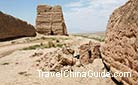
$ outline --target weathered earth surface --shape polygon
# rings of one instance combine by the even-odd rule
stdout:
[[[110,70],[112,73],[117,72],[130,72],[132,73],[132,77],[117,77],[116,79],[120,82],[121,82],[125,85],[138,85],[138,0],[129,0],[126,4],[115,10],[111,16],[109,21],[108,24],[106,32],[105,44],[103,45],[101,50],[102,52],[102,57],[104,62]]]
[[[37,10],[37,15],[36,24],[37,32],[42,34],[49,35],[67,35],[67,30],[66,25],[64,20],[61,6],[58,5],[53,7],[52,6],[44,5],[38,5]]]
[[[9,15],[5,14],[1,12],[0,13],[0,40],[4,40],[12,38],[25,37],[35,36],[36,35],[35,28],[31,25],[26,22],[19,19],[13,17]]]
[[[47,85],[45,84],[52,85],[101,85],[115,85],[115,84],[111,79],[111,77],[79,77],[75,78],[71,77],[58,77],[40,78],[37,70],[40,70],[53,72],[57,72],[61,70],[70,70],[73,72],[86,72],[90,70],[94,72],[101,72],[106,71],[106,70],[103,63],[102,64],[102,59],[94,59],[92,63],[85,65],[80,65],[80,60],[75,57],[75,56],[79,54],[79,47],[91,41],[91,43],[103,43],[92,39],[86,38],[79,36],[53,36],[37,35],[36,37],[22,38],[10,41],[2,42],[0,42],[0,47],[1,51],[0,52],[0,56],[2,53],[2,57],[0,59],[0,79],[1,85]],[[27,47],[29,48],[32,43],[32,46],[37,46],[36,49],[27,49],[28,50],[22,49]],[[46,44],[50,44],[47,42],[53,42],[53,43],[50,48],[47,48]],[[56,47],[55,43],[66,45],[64,46],[60,46]],[[38,46],[44,45],[45,43],[46,48],[39,48]],[[13,51],[9,53],[8,51]],[[74,63],[74,59],[75,61],[77,63]]]

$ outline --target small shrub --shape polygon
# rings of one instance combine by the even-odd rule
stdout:
[[[56,47],[60,47],[60,48],[64,45],[62,44],[57,44]]]
[[[3,63],[0,65],[9,65],[9,63],[7,62]]]
[[[15,44],[17,42],[15,41],[11,41],[11,44]]]

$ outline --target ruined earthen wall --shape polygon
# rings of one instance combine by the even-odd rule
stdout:
[[[38,5],[37,9],[37,13],[36,26],[38,33],[44,34],[47,35],[67,35],[67,31],[63,16],[62,10],[61,6],[54,6],[54,7],[46,5]]]
[[[117,72],[130,72],[132,73],[132,77],[117,77],[116,79],[119,81],[124,83],[124,85],[138,85],[138,0],[129,0],[126,4],[115,10],[111,16],[108,23],[106,33],[105,44],[103,45],[101,49],[102,53],[102,57],[104,62],[108,67],[112,73]]]
[[[21,20],[9,15],[5,14],[1,12],[0,13],[0,40],[3,40],[11,38],[25,37],[26,35],[26,37],[35,36],[36,34],[35,28],[31,25],[26,22]]]

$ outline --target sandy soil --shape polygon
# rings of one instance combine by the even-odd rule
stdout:
[[[39,57],[30,57],[33,55],[37,52],[45,52],[43,53],[51,52],[58,49],[56,48],[37,49],[35,50],[20,50],[23,48],[34,45],[42,43],[42,42],[45,43],[49,41],[49,39],[44,40],[40,38],[43,36],[38,36],[34,38],[29,38],[31,39],[26,41],[26,38],[19,39],[15,40],[14,39],[14,43],[10,43],[13,42],[13,41],[0,42],[0,81],[0,85],[56,85],[54,84],[59,85],[115,85],[115,83],[110,79],[112,78],[94,78],[96,77],[88,78],[67,78],[63,77],[59,78],[51,78],[53,77],[47,78],[39,78],[38,70],[34,65],[34,64]],[[71,48],[77,49],[81,44],[88,43],[90,40],[94,42],[99,42],[92,39],[90,39],[78,36],[71,36],[67,37],[63,36],[50,36],[45,36],[47,37],[59,39],[62,43],[70,44],[73,47]],[[90,70],[95,71],[99,71],[101,72],[105,70],[104,66],[101,59],[97,59],[91,64],[87,65],[83,67],[71,67],[77,71],[86,71]],[[69,38],[67,39],[64,38]]]

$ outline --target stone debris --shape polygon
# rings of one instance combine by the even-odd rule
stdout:
[[[126,4],[115,10],[111,16],[108,23],[106,33],[105,43],[102,47],[101,50],[103,61],[107,66],[108,68],[112,73],[117,72],[131,72],[132,76],[133,77],[117,77],[116,79],[120,82],[121,82],[125,85],[138,85],[138,0],[129,0]]]
[[[66,47],[66,46],[62,48],[63,53],[69,55],[69,54],[74,55],[75,51],[69,47]]]
[[[5,14],[1,12],[0,13],[0,40],[5,40],[14,38],[23,37],[31,37],[36,35],[36,32],[34,27],[26,22],[21,20],[9,15]]]
[[[50,52],[47,53],[42,56],[38,59],[36,61],[36,66],[40,68],[38,69],[42,69],[43,71],[47,70],[48,71],[60,71],[62,69],[66,68],[66,67],[75,65],[77,60],[76,58],[73,58],[73,55],[68,55],[63,53],[62,50],[63,49],[57,49],[57,50]]]
[[[37,15],[36,24],[37,32],[42,34],[49,35],[67,35],[67,30],[66,25],[64,20],[61,6],[58,5],[53,7],[52,6],[44,5],[38,5],[37,10]]]
[[[78,55],[74,55],[75,52],[76,51],[71,48],[72,47],[66,46],[62,48],[58,48],[57,50],[50,52],[47,53],[40,57],[41,58],[37,60],[36,66],[45,71],[45,70],[52,71],[60,71],[64,69],[71,68],[67,70],[72,70],[71,67],[74,66],[79,67],[84,65],[85,64],[92,63],[94,60],[95,59],[100,57],[100,52],[99,47],[100,49],[100,45],[99,43],[91,42],[90,40],[89,44],[85,44],[81,46],[80,47],[80,53],[78,58]]]
[[[80,67],[86,65],[84,64],[92,63],[94,60],[95,59],[100,57],[100,52],[99,47],[100,49],[100,45],[99,43],[91,42],[90,40],[89,44],[85,44],[81,46],[80,46],[79,50],[80,48],[80,54],[76,55],[74,54],[76,50],[78,49],[74,50],[69,46],[65,46],[61,48],[56,48],[56,50],[53,50],[50,52],[45,53],[44,51],[43,55],[40,55],[36,61],[35,65],[33,66],[35,66],[39,69],[42,69],[44,71],[60,71],[65,69],[68,70],[66,69],[71,70],[73,70],[72,67]],[[37,57],[36,52],[33,56],[33,58],[35,54]]]
[[[90,41],[88,44],[85,44],[81,45],[79,49],[80,49],[79,54],[80,52],[80,60],[81,64],[88,64],[93,62],[93,60],[100,57],[100,52],[99,47],[100,49],[100,44],[99,43],[95,43]]]

